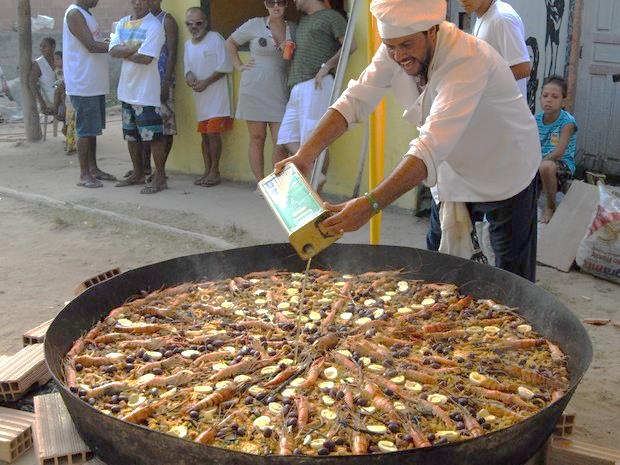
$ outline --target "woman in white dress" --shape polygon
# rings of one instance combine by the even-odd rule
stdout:
[[[286,42],[293,42],[292,24],[285,20],[284,16],[288,0],[265,0],[264,4],[269,16],[252,18],[233,32],[226,42],[226,47],[232,59],[234,67],[241,73],[238,103],[235,118],[246,120],[250,137],[249,152],[250,165],[257,182],[264,177],[264,147],[268,125],[274,146],[273,163],[286,157],[285,151],[276,144],[279,129],[288,99],[287,78],[289,61],[285,60],[283,55]],[[246,64],[241,61],[238,51],[239,47],[249,42],[251,58]]]
[[[39,104],[40,111],[44,114],[53,115],[54,111],[53,105],[54,101],[56,77],[54,66],[54,55],[56,44],[55,40],[51,37],[43,38],[40,44],[41,55],[35,61],[31,69],[30,80],[30,86],[34,96]]]

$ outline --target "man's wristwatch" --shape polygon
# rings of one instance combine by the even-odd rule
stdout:
[[[369,202],[372,209],[373,215],[375,215],[381,211],[381,208],[379,203],[375,197],[371,194],[371,193],[367,192],[363,195]]]

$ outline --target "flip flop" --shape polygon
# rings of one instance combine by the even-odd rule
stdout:
[[[96,179],[88,179],[90,180],[81,181],[77,183],[77,186],[81,187],[90,188],[99,188],[103,187],[103,183]]]
[[[115,184],[115,187],[124,187],[133,185],[137,185],[144,184],[144,180],[139,181],[129,178],[120,181]]]
[[[94,177],[99,180],[104,181],[117,181],[116,177],[108,173],[102,171],[95,174]]]
[[[168,188],[166,183],[160,185],[150,184],[144,187],[140,192],[142,194],[152,194],[157,193]]]

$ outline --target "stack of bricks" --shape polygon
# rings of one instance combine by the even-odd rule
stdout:
[[[84,281],[78,285],[74,291],[75,295],[79,295],[87,289],[95,285],[105,281],[121,273],[119,268],[115,268],[110,270],[90,278]]]
[[[94,455],[80,437],[59,393],[38,396],[34,398],[35,411],[34,436],[35,456],[39,465],[72,465],[87,464],[96,465],[93,463]]]
[[[11,463],[32,447],[33,441],[33,437],[32,426],[34,422],[34,414],[6,408],[0,407],[0,461]]]
[[[53,320],[53,318],[32,329],[23,334],[23,346],[25,347],[29,345],[39,344],[44,342],[46,333]]]
[[[5,357],[0,361],[0,401],[9,402],[19,400],[34,384],[43,385],[50,381],[51,376],[45,363],[43,344],[34,344],[23,348],[13,356]]]

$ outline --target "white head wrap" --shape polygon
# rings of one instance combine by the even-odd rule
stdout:
[[[382,39],[391,39],[405,36],[428,30],[433,26],[439,24],[446,19],[447,5],[446,0],[372,0],[370,10],[377,20],[379,33]]]

